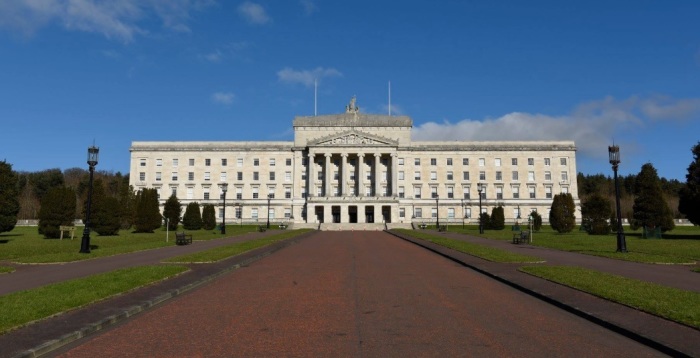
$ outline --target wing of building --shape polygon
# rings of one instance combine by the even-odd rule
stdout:
[[[495,206],[504,206],[506,222],[515,222],[535,210],[547,221],[553,195],[564,192],[572,193],[576,204],[576,218],[580,221],[580,207],[577,195],[575,144],[571,141],[411,141],[412,121],[409,117],[365,114],[350,107],[343,113],[335,115],[303,116],[294,118],[294,142],[132,142],[130,183],[136,189],[157,188],[162,206],[169,195],[175,194],[185,206],[190,202],[209,203],[218,207],[219,219],[225,213],[227,223],[281,222],[308,223],[418,223],[439,221],[446,224],[476,223],[480,208],[489,214]],[[226,206],[227,210],[223,210],[223,183],[227,183]]]

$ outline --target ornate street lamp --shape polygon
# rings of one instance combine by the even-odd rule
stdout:
[[[88,147],[88,152],[87,163],[89,166],[90,177],[89,180],[89,187],[87,204],[85,225],[82,238],[81,245],[80,253],[90,253],[90,220],[91,202],[91,198],[93,190],[93,182],[94,168],[98,162],[99,152],[99,148],[94,146]]]
[[[608,147],[609,155],[609,161],[612,166],[614,172],[614,176],[616,199],[617,221],[617,252],[627,253],[626,243],[624,234],[622,224],[620,205],[620,196],[618,178],[618,166],[620,162],[620,157],[619,146],[615,145]]]
[[[478,183],[477,185],[477,189],[479,196],[479,233],[482,234],[484,233],[483,223],[482,216],[482,193],[484,189],[482,183]]]
[[[223,203],[222,217],[221,232],[222,235],[226,234],[225,225],[226,200],[226,196],[228,185],[228,183],[220,183],[219,185],[221,189],[222,193]]]
[[[439,195],[436,194],[435,198],[436,200],[436,227],[439,231],[440,226],[439,223]]]
[[[267,199],[268,203],[267,208],[267,225],[266,225],[269,230],[270,226],[270,203],[272,196],[272,194],[268,194]]]
[[[465,215],[466,217],[465,209],[464,200],[462,197],[461,201],[462,207],[462,214],[463,222],[462,229],[464,229],[465,223]]]

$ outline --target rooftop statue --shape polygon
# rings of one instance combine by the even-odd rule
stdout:
[[[356,114],[359,112],[359,108],[356,104],[356,96],[353,96],[350,101],[350,102],[346,107],[346,113],[351,113]]]

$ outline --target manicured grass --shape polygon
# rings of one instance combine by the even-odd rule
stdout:
[[[0,274],[7,273],[9,273],[14,271],[16,270],[12,267],[6,266],[0,266]]]
[[[700,329],[700,293],[677,289],[591,270],[576,267],[554,266],[532,266],[520,268],[521,271],[583,291],[619,303],[656,315]]]
[[[124,269],[49,285],[34,289],[16,292],[0,296],[0,334],[34,321],[42,319],[101,300],[178,274],[188,270],[186,267],[166,265],[159,266],[144,266]]]
[[[508,263],[528,263],[541,262],[541,259],[530,256],[522,255],[503,250],[457,240],[434,235],[424,231],[418,231],[402,229],[395,229],[394,231],[420,239],[428,241],[445,247],[474,256],[490,261]]]
[[[238,243],[190,254],[174,257],[166,260],[163,262],[182,263],[206,263],[219,261],[234,256],[283,240],[297,236],[313,230],[309,229],[301,229],[299,230],[282,231],[276,234],[262,238]]]
[[[67,262],[107,256],[162,247],[175,245],[175,232],[169,232],[169,241],[166,243],[166,230],[157,229],[154,233],[134,233],[130,230],[121,230],[117,236],[100,236],[93,232],[91,234],[91,254],[79,254],[82,232],[80,227],[76,230],[75,239],[45,239],[38,232],[37,227],[17,227],[13,230],[0,235],[0,260],[7,260],[22,263],[38,263]],[[193,240],[209,240],[223,237],[218,230],[201,230],[193,231],[178,229],[193,235]],[[257,226],[227,226],[227,237],[234,236],[257,230]]]
[[[664,234],[664,239],[641,239],[641,230],[632,231],[628,228],[624,228],[628,253],[616,253],[616,234],[602,235],[589,235],[584,231],[580,231],[578,227],[569,233],[561,234],[553,230],[548,226],[543,226],[539,232],[534,232],[532,245],[567,251],[606,257],[623,260],[648,263],[692,264],[700,259],[700,227],[679,227],[668,233]],[[479,235],[477,226],[468,226],[464,229],[459,226],[449,226],[448,231],[501,240],[512,240],[513,232],[508,225],[505,230],[486,230],[483,235]],[[522,225],[520,229],[527,230],[526,226]]]

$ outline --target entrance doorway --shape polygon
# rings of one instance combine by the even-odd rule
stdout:
[[[358,218],[357,213],[357,206],[349,206],[348,209],[349,219],[349,223],[357,223]]]
[[[365,222],[368,223],[374,223],[374,206],[365,206]]]
[[[340,206],[332,206],[331,208],[332,218],[332,222],[335,223],[340,223]]]
[[[322,206],[316,206],[315,209],[316,221],[319,223],[323,223],[324,213],[324,207]]]
[[[389,206],[382,206],[382,217],[385,223],[391,223],[391,207]]]

